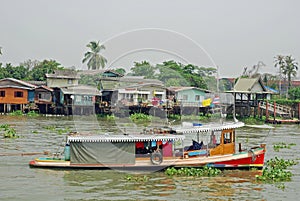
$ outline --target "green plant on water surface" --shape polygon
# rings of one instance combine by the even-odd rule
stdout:
[[[222,171],[218,169],[212,167],[208,167],[206,166],[202,168],[181,168],[177,169],[173,167],[167,168],[164,173],[170,176],[175,176],[173,175],[180,176],[193,176],[202,177],[200,176],[210,177],[219,175]]]
[[[146,176],[148,175],[138,176],[139,175],[135,176],[131,175],[126,175],[125,178],[127,181],[141,182],[145,182],[149,181],[150,177]]]
[[[256,180],[261,182],[268,183],[275,183],[275,186],[281,189],[284,189],[285,187],[284,183],[278,183],[281,182],[291,181],[292,176],[293,174],[285,169],[289,167],[298,164],[298,162],[294,160],[289,160],[279,159],[278,157],[274,157],[276,158],[271,159],[266,162],[266,166],[263,170],[262,175],[256,175]]]
[[[12,112],[8,115],[15,116],[22,116],[23,114],[23,112],[21,110],[17,110]]]
[[[55,125],[48,125],[43,127],[44,129],[53,131],[57,128],[56,127]]]
[[[3,135],[4,138],[18,138],[19,136],[17,134],[15,129],[9,126],[11,125],[8,124],[2,124],[1,126],[0,124],[0,128],[3,129],[4,132]]]
[[[106,120],[110,121],[114,121],[115,120],[115,116],[112,114],[113,115],[108,115],[106,116]]]
[[[266,164],[267,164],[268,167],[283,169],[285,169],[291,166],[298,164],[298,161],[294,160],[286,159],[288,160],[281,159],[277,157],[274,158],[269,160],[268,160]]]
[[[151,121],[152,117],[152,116],[141,113],[135,113],[130,115],[130,119],[134,122],[140,122]]]
[[[105,120],[112,121],[116,119],[114,118],[116,118],[114,114],[97,114],[97,117],[101,119],[101,120]]]
[[[29,111],[27,114],[27,116],[31,117],[35,117],[39,116],[39,113],[38,113],[34,111]]]
[[[290,149],[291,147],[297,145],[295,143],[291,143],[287,144],[283,142],[278,142],[280,143],[273,143],[273,147],[274,151],[278,152],[279,150],[285,148]]]
[[[59,135],[60,133],[60,135],[64,133],[66,134],[70,132],[72,130],[68,127],[64,127],[66,128],[60,128],[56,130]]]

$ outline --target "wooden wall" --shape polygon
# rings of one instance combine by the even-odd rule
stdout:
[[[28,102],[28,90],[24,89],[12,88],[0,88],[0,91],[5,91],[5,97],[0,97],[0,103],[9,104],[27,104]],[[15,92],[23,92],[23,97],[15,97]]]

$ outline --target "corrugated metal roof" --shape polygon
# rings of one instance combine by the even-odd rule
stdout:
[[[211,92],[210,90],[198,88],[196,87],[168,87],[167,89],[170,91],[178,92],[180,91],[193,90],[197,90],[205,92]]]
[[[51,78],[66,79],[80,79],[80,76],[76,74],[78,73],[76,71],[72,70],[64,69],[66,70],[55,70],[53,74],[45,74],[46,78]]]
[[[36,88],[36,86],[27,82],[13,78],[3,78],[5,79],[1,79],[0,82],[3,81],[7,80],[18,83],[29,88]]]
[[[70,94],[87,95],[101,95],[101,93],[96,87],[84,85],[75,85],[77,86],[73,86],[61,88],[61,91],[65,94]]]
[[[67,142],[140,142],[159,141],[175,141],[182,140],[186,137],[183,135],[161,134],[146,135],[142,134],[136,135],[84,135],[76,134],[73,136],[69,136],[67,140],[69,141]]]

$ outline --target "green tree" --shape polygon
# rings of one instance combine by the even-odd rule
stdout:
[[[90,43],[86,45],[90,50],[85,53],[83,58],[82,63],[85,63],[87,60],[87,64],[89,71],[90,69],[95,70],[100,69],[100,67],[104,68],[107,62],[107,59],[103,56],[100,53],[100,51],[105,49],[105,47],[104,45],[100,45],[99,42],[93,41],[90,42]]]
[[[134,66],[131,69],[132,73],[130,73],[130,75],[137,76],[143,76],[147,79],[151,79],[155,78],[155,69],[150,63],[146,61],[141,61],[143,62],[134,62]]]
[[[30,72],[30,74],[29,79],[32,80],[40,81],[44,81],[46,80],[45,75],[50,73],[54,73],[54,70],[60,70],[65,69],[61,66],[59,65],[62,65],[54,60],[47,61],[49,60],[44,60],[34,67],[32,69]]]
[[[28,78],[29,71],[28,69],[22,66],[17,66],[15,67],[11,65],[13,64],[7,63],[5,67],[2,67],[2,63],[0,66],[0,79],[7,78],[13,78],[21,80],[26,80],[27,76]]]
[[[33,60],[29,59],[25,61],[20,63],[20,66],[23,66],[28,69],[31,70],[36,66],[38,66],[41,62],[37,60]]]
[[[283,67],[283,73],[286,77],[287,76],[289,86],[290,88],[291,84],[292,77],[296,77],[298,68],[298,64],[295,60],[291,55],[289,55],[285,57],[285,62],[286,64],[284,69]]]
[[[290,88],[291,84],[292,77],[296,77],[298,68],[298,64],[295,60],[291,55],[286,56],[282,55],[277,55],[275,58],[275,67],[279,67],[280,74],[279,81],[279,89],[281,92],[281,74],[284,75],[284,80],[286,81],[287,79],[288,83],[288,86],[286,91],[288,95],[288,89]]]
[[[158,70],[159,70],[158,79],[159,79],[164,82],[166,86],[172,86],[173,84],[177,84],[174,86],[191,86],[200,88],[207,89],[207,85],[203,78],[204,74],[200,67],[190,64],[184,65],[178,62],[172,60],[170,61],[166,61],[161,64],[156,65]]]
[[[159,72],[157,76],[157,80],[158,79],[164,83],[166,87],[173,86],[189,86],[189,82],[184,78],[183,73],[183,65],[172,60],[168,61],[166,61],[161,64],[157,64],[156,67]]]
[[[300,87],[296,87],[294,88],[293,88],[288,91],[289,97],[291,100],[300,100]]]
[[[114,71],[122,75],[125,75],[126,74],[126,70],[123,68],[118,68]]]

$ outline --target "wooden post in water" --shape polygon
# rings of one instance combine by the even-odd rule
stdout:
[[[273,104],[274,110],[273,109],[274,114],[274,121],[276,118],[276,101],[274,99],[274,106]]]
[[[267,121],[269,118],[268,105],[268,101],[266,101],[266,117]]]
[[[260,101],[258,101],[257,113],[261,119],[262,116],[260,110]]]

